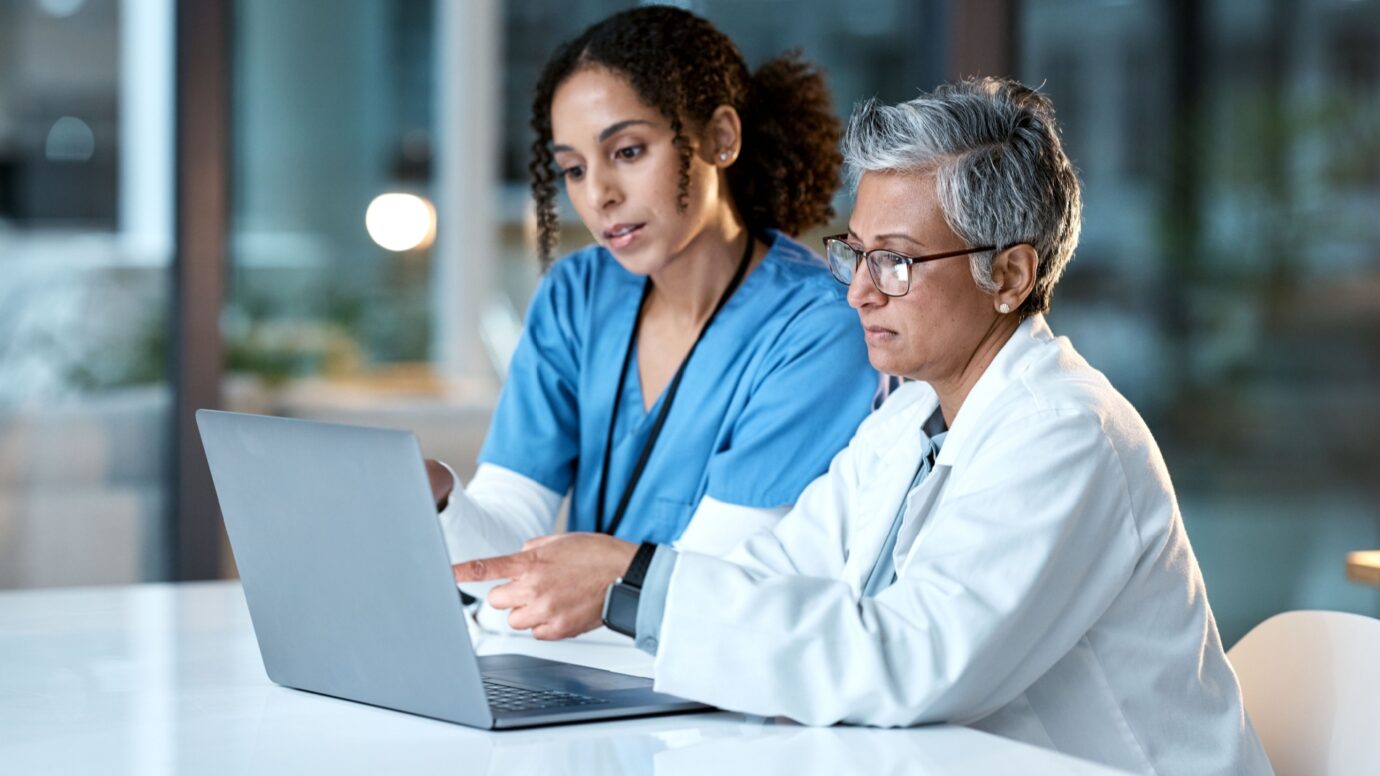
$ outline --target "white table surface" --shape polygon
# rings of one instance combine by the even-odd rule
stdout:
[[[810,728],[788,722],[720,712],[499,732],[489,732],[283,688],[272,683],[264,673],[241,589],[235,582],[0,592],[0,774],[175,774],[308,773],[587,774],[791,774],[1089,774],[1113,774],[1110,769],[965,728],[946,726],[891,730],[848,727]],[[651,659],[630,647],[590,643],[542,643],[525,637],[484,635],[477,640],[479,653],[521,652],[650,676]]]

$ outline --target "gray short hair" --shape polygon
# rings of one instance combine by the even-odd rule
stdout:
[[[1063,150],[1049,98],[1011,79],[981,78],[944,85],[911,101],[889,106],[870,99],[855,106],[842,142],[848,182],[854,191],[864,172],[934,170],[938,197],[949,227],[971,245],[993,245],[1003,248],[1022,243],[1033,245],[1039,258],[1034,289],[1018,311],[1022,318],[1049,311],[1051,293],[1075,249],[1081,225],[1081,193],[1077,174]],[[991,272],[994,252],[973,255],[971,265],[975,282],[986,291],[996,291]]]

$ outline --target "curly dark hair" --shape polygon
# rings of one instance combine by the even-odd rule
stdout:
[[[840,183],[841,156],[838,149],[842,125],[832,110],[830,96],[822,75],[795,51],[770,60],[752,74],[734,43],[705,19],[686,11],[666,6],[646,6],[618,13],[596,24],[558,48],[544,68],[535,90],[531,122],[535,135],[529,169],[539,231],[538,247],[543,267],[549,266],[559,230],[554,203],[557,177],[552,154],[551,101],[558,86],[571,76],[587,67],[605,67],[626,77],[640,98],[668,118],[680,159],[679,208],[683,211],[688,202],[689,166],[692,149],[685,129],[698,130],[720,105],[732,106],[739,113],[744,132],[738,161],[726,170],[730,193],[748,229],[755,234],[774,227],[793,236],[834,216],[831,200]]]

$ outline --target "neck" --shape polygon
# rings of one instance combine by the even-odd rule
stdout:
[[[998,315],[960,370],[947,378],[927,380],[937,393],[946,426],[951,427],[960,409],[974,386],[985,372],[1002,348],[1011,338],[1020,324],[1015,315]]]
[[[696,236],[686,248],[663,268],[650,276],[652,290],[648,302],[648,311],[655,309],[658,315],[665,315],[691,327],[700,325],[711,315],[721,296],[737,270],[739,262],[751,236],[735,212],[725,217]]]

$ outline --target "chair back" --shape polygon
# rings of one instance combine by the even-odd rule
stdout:
[[[1247,712],[1278,776],[1336,776],[1358,774],[1380,774],[1380,620],[1356,614],[1326,611],[1292,611],[1273,616],[1254,628],[1227,653],[1239,680]]]

